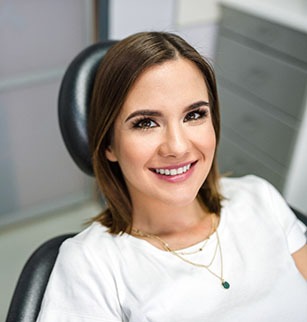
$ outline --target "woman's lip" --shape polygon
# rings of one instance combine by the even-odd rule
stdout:
[[[191,163],[185,163],[185,166],[182,167],[189,166],[190,164],[190,167],[184,171],[179,173],[178,172],[173,174],[170,172],[173,170],[178,169],[180,168],[174,168],[174,166],[168,169],[165,168],[159,168],[150,170],[158,177],[156,178],[158,178],[166,182],[173,183],[180,183],[186,181],[192,174],[194,172],[197,161],[195,161]],[[160,173],[160,169],[163,169],[163,171],[169,171],[169,173],[168,174],[164,173]]]
[[[193,166],[197,161],[189,161],[191,162],[187,162],[179,164],[167,166],[156,167],[154,168],[150,168],[150,170],[155,172],[157,170],[155,169],[160,169],[169,170],[181,168],[185,166],[189,165]]]

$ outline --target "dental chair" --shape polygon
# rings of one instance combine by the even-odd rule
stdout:
[[[87,122],[88,108],[90,100],[93,83],[99,62],[106,52],[116,42],[112,41],[95,44],[87,48],[76,57],[69,66],[65,74],[61,85],[58,103],[58,110],[60,127],[65,144],[72,158],[81,170],[89,175],[93,175],[93,171],[92,166],[88,143],[87,128]],[[9,309],[6,322],[34,322],[38,315],[46,287],[60,247],[63,241],[76,235],[72,233],[54,238],[46,242],[37,249],[31,256],[25,265],[18,280]],[[299,219],[307,225],[307,217],[293,209]]]

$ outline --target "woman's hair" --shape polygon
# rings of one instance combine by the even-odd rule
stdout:
[[[203,75],[209,95],[209,103],[217,144],[220,136],[220,122],[219,105],[214,72],[209,63],[189,44],[177,35],[165,32],[141,32],[128,37],[112,46],[102,60],[95,79],[89,117],[89,139],[94,171],[99,187],[105,198],[108,208],[94,219],[109,228],[110,233],[130,232],[132,225],[132,206],[130,196],[118,163],[108,161],[105,152],[110,144],[115,120],[119,114],[130,90],[138,77],[149,67],[180,58],[187,59],[195,64]],[[207,211],[220,215],[222,197],[219,191],[218,182],[219,176],[215,154],[210,172],[198,193],[198,197]]]

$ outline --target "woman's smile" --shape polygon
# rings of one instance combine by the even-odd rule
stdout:
[[[197,161],[193,162],[189,162],[185,164],[174,166],[174,165],[166,167],[156,168],[151,168],[150,170],[155,174],[156,174],[158,178],[172,183],[181,182],[189,178],[192,173],[193,169],[193,167],[196,163]]]

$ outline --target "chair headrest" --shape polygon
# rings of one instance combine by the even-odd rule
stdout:
[[[87,125],[89,109],[94,81],[97,69],[101,60],[108,50],[117,41],[107,41],[94,44],[85,49],[73,59],[65,73],[61,83],[58,101],[58,115],[60,128],[65,145],[72,158],[80,169],[88,175],[93,175],[92,160],[89,147]]]

